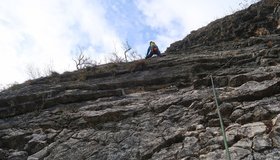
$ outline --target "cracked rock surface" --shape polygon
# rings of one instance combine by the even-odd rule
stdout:
[[[226,159],[225,149],[210,78],[212,74],[218,97],[219,107],[225,127],[231,158],[235,160],[280,160],[280,42],[280,38],[273,12],[278,5],[274,1],[264,0],[247,9],[213,22],[207,26],[194,32],[188,36],[193,45],[187,46],[185,39],[172,44],[163,57],[126,63],[104,65],[28,81],[8,89],[0,93],[0,160],[75,160],[79,159],[92,160],[176,160],[199,160]],[[204,34],[205,30],[214,33],[216,25],[223,25],[228,26],[218,35]],[[265,26],[271,34],[263,35],[255,35],[252,30]],[[233,29],[228,25],[231,21],[233,26],[237,25],[237,20],[242,20],[242,24],[234,32],[238,40],[230,37],[235,35],[229,30]],[[247,34],[237,34],[242,31]],[[210,41],[216,36],[216,41]]]

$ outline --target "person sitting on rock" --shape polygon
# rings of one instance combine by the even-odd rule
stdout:
[[[157,45],[154,43],[156,42],[150,41],[150,46],[148,48],[147,53],[145,59],[147,59],[151,57],[155,54],[160,57],[162,56],[159,50]]]

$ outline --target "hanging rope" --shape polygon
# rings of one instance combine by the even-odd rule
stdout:
[[[228,61],[214,72],[206,77],[209,77],[211,75],[215,75],[217,73],[230,63],[234,58],[233,55]]]
[[[222,118],[219,108],[218,100],[215,88],[213,79],[212,75],[210,75],[212,86],[214,97],[216,105],[219,118],[220,122],[220,124],[223,136],[224,144],[226,151],[227,159],[230,160],[231,160],[230,154],[227,142],[227,138],[225,132]]]

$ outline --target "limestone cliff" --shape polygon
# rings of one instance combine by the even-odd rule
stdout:
[[[104,65],[73,72],[69,72],[29,81],[11,88],[0,93],[0,159],[7,160],[39,160],[43,159],[50,160],[144,160],[148,159],[167,160],[173,160],[177,159],[190,160],[226,159],[222,136],[211,86],[210,76],[212,73],[219,99],[220,109],[226,129],[231,158],[235,160],[280,160],[280,36],[278,26],[280,10],[278,1],[264,0],[247,9],[213,22],[207,26],[193,32],[184,39],[171,45],[166,52],[166,56],[153,58],[134,62]]]

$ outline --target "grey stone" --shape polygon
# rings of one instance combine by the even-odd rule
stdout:
[[[259,151],[271,148],[272,146],[272,142],[270,138],[269,139],[268,135],[263,135],[261,136],[255,136],[253,140],[253,145],[252,147],[255,151]]]
[[[47,147],[47,142],[46,140],[47,136],[43,134],[33,134],[31,135],[32,139],[28,141],[28,142],[25,146],[24,150],[26,150],[29,154],[33,154],[39,151],[45,147],[46,145]]]
[[[249,76],[245,75],[238,75],[233,77],[232,77],[229,82],[229,86],[233,87],[237,87],[240,86],[245,83],[253,79]]]
[[[258,135],[262,135],[266,132],[267,128],[265,124],[261,122],[257,122],[253,123],[249,123],[244,125],[237,124],[234,124],[226,128],[226,133],[229,137],[231,135],[237,138],[239,137],[246,138],[244,137],[252,138]],[[249,141],[250,142],[246,142],[249,139],[243,139],[240,143],[245,143],[242,141],[245,141],[246,143],[245,144],[252,143]],[[241,145],[237,143],[238,144],[234,144],[238,147]],[[244,149],[248,149],[248,144],[247,147]]]
[[[201,147],[198,142],[198,139],[195,137],[186,137],[183,142],[181,151],[179,151],[178,156],[180,158],[182,158],[188,156],[196,155],[199,151],[201,148]]]
[[[280,137],[280,88],[280,71],[279,48],[280,40],[279,31],[273,19],[273,9],[277,6],[268,4],[272,1],[262,0],[246,9],[217,20],[193,32],[181,41],[176,42],[170,46],[164,54],[166,56],[124,63],[116,63],[104,64],[79,70],[31,80],[0,92],[0,159],[16,158],[33,160],[38,159],[50,160],[59,159],[75,160],[80,159],[120,160],[171,159],[191,160],[206,159],[225,159],[225,151],[220,124],[215,104],[210,75],[212,75],[224,124],[232,159],[237,160],[269,159],[279,159]]]
[[[236,118],[236,122],[242,124],[246,124],[248,122],[252,122],[254,117],[253,113],[251,112],[246,113],[246,112],[242,115],[237,119]]]
[[[233,111],[230,117],[231,120],[234,121],[234,122],[244,114],[244,110],[242,109],[237,109]],[[240,121],[239,119],[238,121]]]
[[[245,138],[240,140],[232,146],[242,148],[249,150],[251,149],[253,144],[252,140],[250,140],[249,138]]]
[[[243,158],[248,156],[251,155],[251,151],[250,150],[237,147],[230,147],[230,154],[232,159],[240,160],[243,159]]]
[[[8,156],[8,160],[26,160],[28,156],[28,153],[24,151],[19,151],[11,153],[9,157]]]
[[[279,149],[273,149],[269,150],[266,150],[261,153],[257,152],[254,152],[253,155],[255,160],[261,160],[265,159],[266,160],[278,160],[280,157],[280,153]]]
[[[256,122],[254,123],[249,123],[242,126],[241,126],[240,130],[240,134],[244,136],[246,136],[250,138],[252,138],[256,136],[256,135],[260,135],[264,133],[265,133],[266,129],[267,129],[265,124],[261,122]]]
[[[0,159],[4,159],[3,160],[7,159],[9,154],[7,153],[9,152],[2,149],[0,149]]]
[[[234,106],[232,104],[228,103],[222,103],[220,106],[220,113],[221,113],[223,117],[228,117],[232,114]]]

